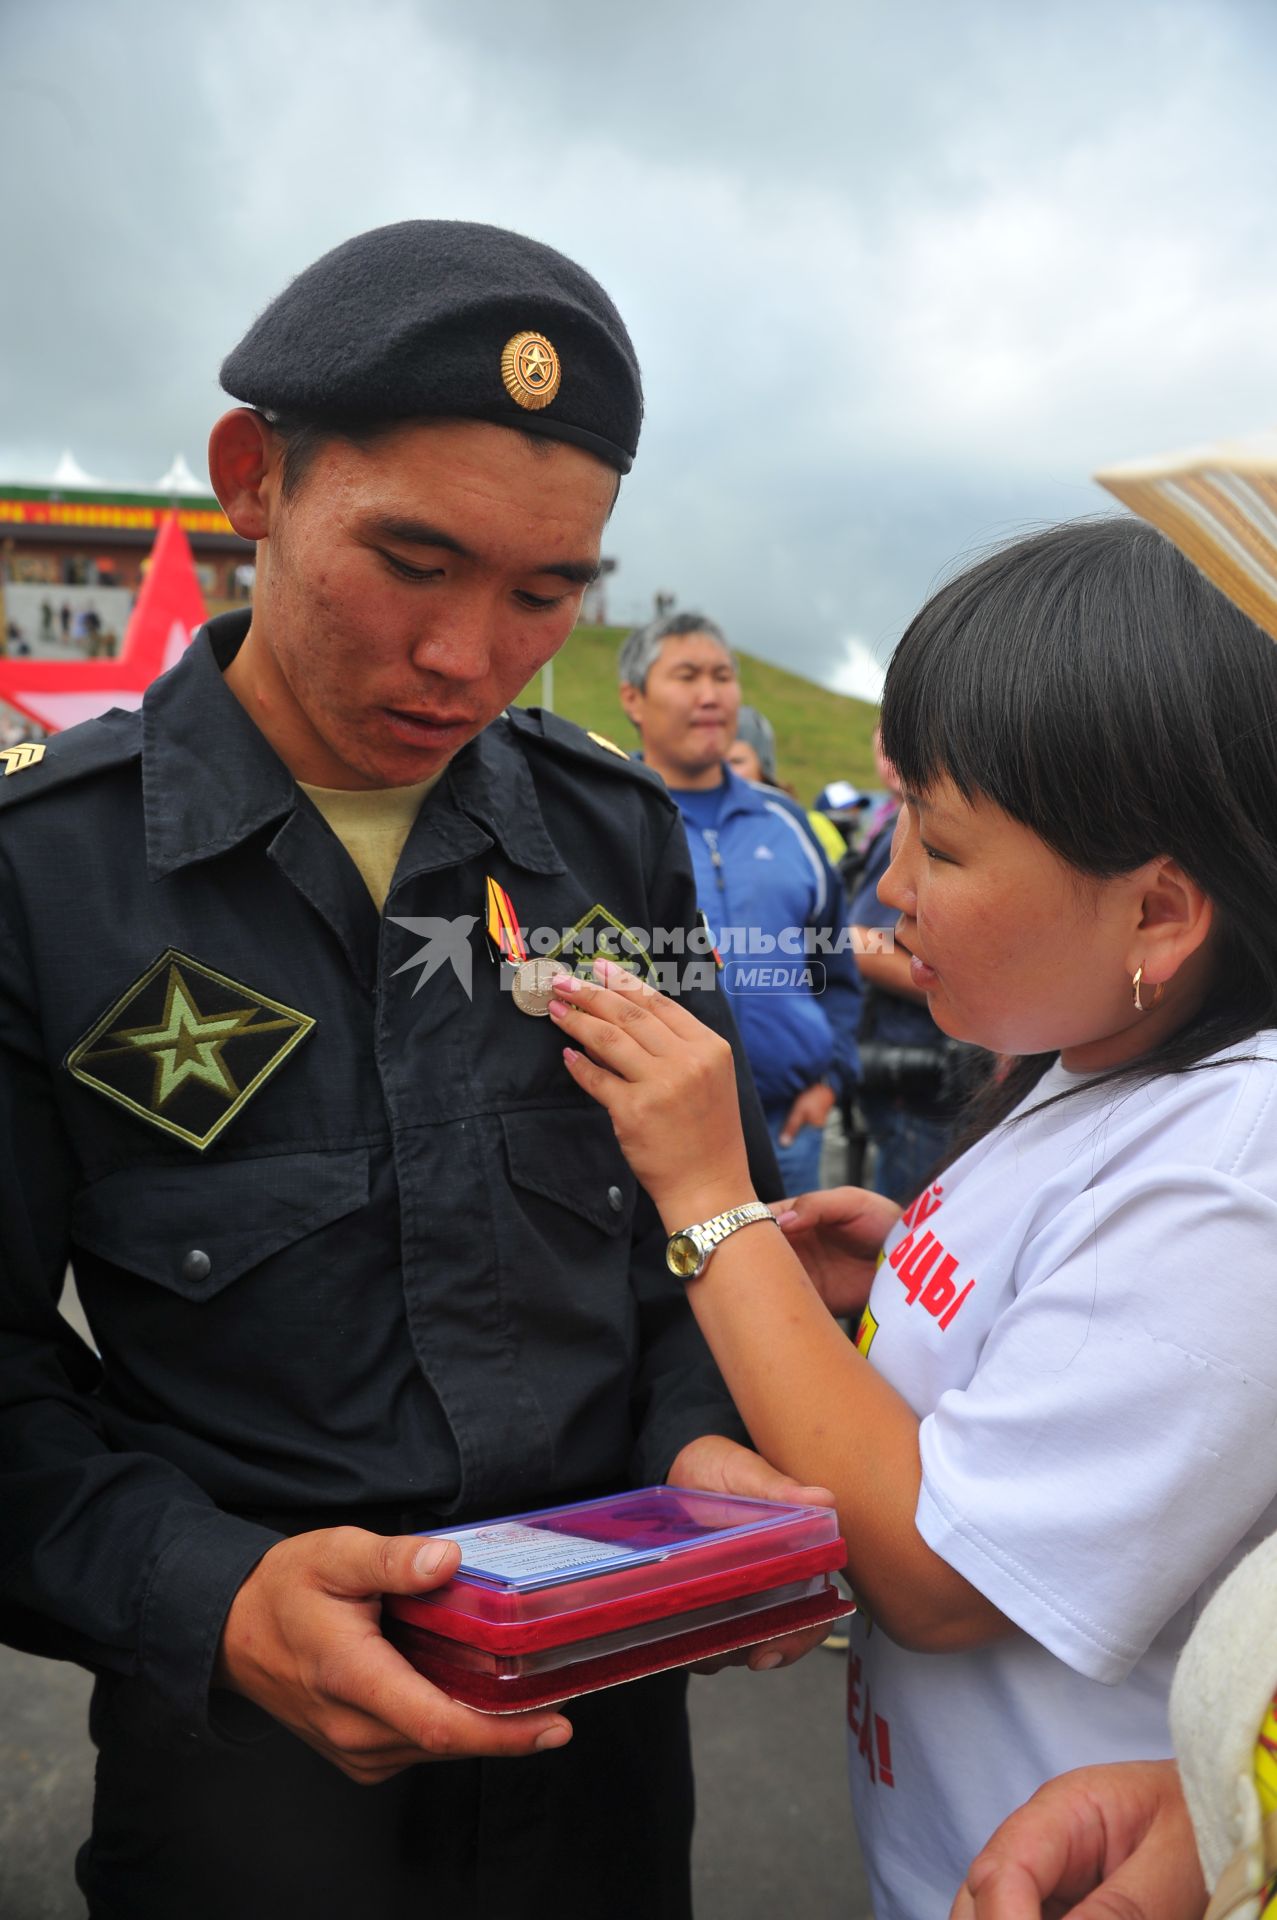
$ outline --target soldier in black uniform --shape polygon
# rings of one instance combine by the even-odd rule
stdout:
[[[420,1550],[415,1531],[664,1479],[791,1498],[800,1493],[743,1446],[744,1435],[662,1256],[664,1238],[599,1109],[571,1083],[535,980],[497,951],[500,925],[611,935],[643,967],[649,929],[696,930],[695,890],[676,809],[646,771],[551,714],[502,710],[570,630],[642,413],[637,365],[620,317],[592,279],[550,249],[493,229],[419,221],[361,236],[307,270],[262,316],[222,370],[237,407],[213,429],[209,470],[233,525],[259,545],[254,609],[213,620],[141,708],[78,727],[0,780],[0,1510],[0,1619],[11,1643],[94,1670],[93,1733],[100,1749],[94,1829],[78,1867],[94,1920],[251,1920],[290,1907],[314,1915],[675,1916],[687,1913],[691,1790],[681,1678],[664,1676],[525,1717],[489,1719],[444,1699],[379,1634],[379,1595],[437,1585],[455,1569],[456,1548]],[[81,1344],[56,1308],[70,1260],[98,1352]],[[760,1114],[741,1068],[759,1192],[777,1192]],[[711,984],[688,995],[709,1025],[731,1024]]]

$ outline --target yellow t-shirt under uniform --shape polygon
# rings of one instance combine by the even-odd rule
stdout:
[[[442,777],[442,771],[421,782],[409,786],[363,790],[331,789],[298,782],[342,843],[361,874],[378,909],[382,912],[404,844],[425,798]]]

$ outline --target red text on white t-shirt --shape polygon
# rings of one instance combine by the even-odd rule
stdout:
[[[866,1682],[862,1694],[863,1664],[860,1655],[850,1652],[848,1665],[847,1719],[850,1730],[857,1738],[857,1752],[866,1761],[871,1782],[894,1788],[895,1782],[892,1762],[889,1724],[885,1718],[873,1712],[870,1689]]]
[[[974,1277],[959,1287],[957,1258],[947,1251],[933,1229],[922,1224],[937,1213],[942,1203],[942,1188],[937,1184],[923,1191],[901,1217],[910,1230],[886,1257],[904,1286],[908,1304],[920,1303],[946,1331],[976,1284]]]
[[[937,1211],[942,1203],[943,1187],[937,1182],[919,1194],[902,1214],[902,1221],[907,1228],[912,1229],[922,1224]]]

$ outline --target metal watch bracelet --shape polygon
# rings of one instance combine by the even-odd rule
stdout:
[[[724,1211],[706,1221],[688,1226],[673,1233],[667,1242],[666,1261],[670,1271],[681,1279],[689,1280],[698,1276],[716,1247],[743,1226],[776,1218],[765,1203],[754,1201]]]

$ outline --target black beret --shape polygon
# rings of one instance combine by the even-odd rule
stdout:
[[[632,464],[643,414],[640,375],[634,348],[616,308],[596,281],[566,257],[539,242],[504,229],[459,221],[417,220],[377,228],[341,244],[298,275],[263,312],[221,366],[220,383],[231,396],[283,420],[348,426],[432,417],[472,417],[573,442],[625,473]]]

